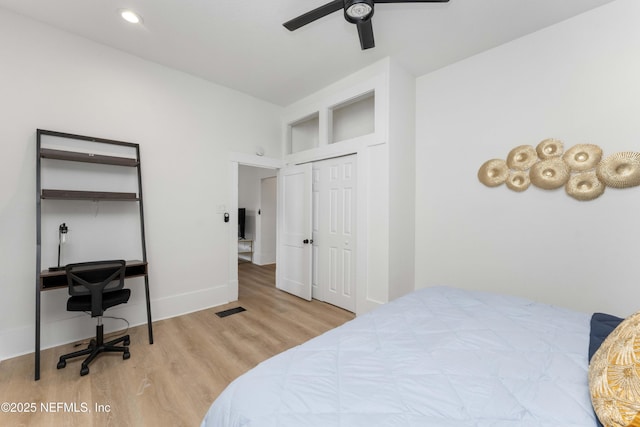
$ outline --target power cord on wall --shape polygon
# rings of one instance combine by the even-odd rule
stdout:
[[[103,316],[103,319],[107,319],[120,320],[124,321],[127,325],[125,330],[119,335],[112,337],[109,338],[109,340],[116,339],[127,334],[130,328],[130,324],[128,320],[124,318],[117,317],[111,316]],[[90,338],[88,342],[84,340],[75,344],[74,347],[87,346],[93,338]],[[91,314],[90,312],[86,311],[84,313],[90,316]]]

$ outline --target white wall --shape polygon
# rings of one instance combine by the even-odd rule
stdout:
[[[640,287],[638,279],[640,188],[621,190],[607,189],[601,198],[588,202],[579,202],[567,196],[563,190],[545,191],[532,187],[523,193],[514,193],[503,186],[491,189],[479,183],[476,175],[480,164],[491,158],[505,158],[510,149],[521,144],[535,145],[544,138],[553,137],[563,140],[567,149],[577,143],[599,144],[606,155],[621,151],[640,151],[640,27],[638,23],[640,4],[637,0],[619,0],[585,14],[417,79],[416,198],[416,287],[444,284],[512,293],[589,312],[600,311],[626,316],[640,307]]]
[[[260,212],[257,230],[260,238],[256,250],[254,263],[261,265],[276,264],[277,255],[277,177],[261,178]]]
[[[0,101],[2,164],[0,168],[0,263],[2,294],[0,301],[0,359],[33,351],[35,266],[35,164],[35,131],[39,128],[140,143],[151,292],[154,320],[225,303],[229,278],[229,231],[218,210],[221,205],[229,206],[229,151],[253,153],[258,145],[264,147],[267,156],[280,158],[280,108],[240,93],[137,58],[0,10]],[[84,317],[73,317],[65,312],[65,290],[43,293],[43,348],[91,335],[95,331],[93,322]],[[124,315],[135,324],[146,321],[141,287],[134,284],[132,301],[122,309],[114,310],[116,315]]]
[[[391,60],[390,67],[389,115],[390,119],[389,132],[389,139],[393,144],[389,151],[389,220],[390,224],[389,243],[390,266],[389,271],[389,301],[414,290],[415,284],[414,270],[415,242],[415,96],[415,78],[407,72],[396,63]]]

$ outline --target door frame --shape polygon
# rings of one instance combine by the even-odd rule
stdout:
[[[285,165],[284,160],[242,153],[232,152],[229,158],[230,190],[229,207],[226,211],[229,215],[229,259],[228,269],[229,273],[229,280],[227,290],[227,301],[229,302],[238,300],[238,286],[237,243],[238,228],[237,221],[238,199],[238,175],[239,165],[278,170]]]
[[[370,249],[368,245],[368,232],[370,220],[367,213],[371,189],[367,180],[369,172],[369,154],[368,149],[371,144],[357,143],[346,145],[343,150],[339,150],[335,152],[318,153],[293,164],[313,162],[346,155],[355,154],[358,162],[357,175],[358,190],[357,199],[357,210],[358,214],[356,247],[358,248],[356,266],[356,298],[355,311],[356,315],[366,312],[384,302],[374,304],[367,291],[368,275],[368,257]],[[238,198],[238,166],[243,165],[278,170],[288,164],[286,160],[235,152],[231,152],[229,156],[229,172],[230,176],[229,201],[228,213],[230,217],[228,259],[228,271],[229,279],[227,289],[227,302],[238,301],[239,290],[237,258],[237,220]]]

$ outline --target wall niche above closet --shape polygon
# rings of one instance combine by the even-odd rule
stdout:
[[[371,91],[335,106],[329,110],[329,116],[331,133],[328,142],[332,144],[375,133],[375,92]]]
[[[357,84],[330,91],[329,95],[319,94],[310,97],[311,102],[301,102],[288,107],[283,118],[283,126],[285,163],[298,163],[340,155],[344,155],[356,152],[360,147],[381,144],[387,142],[388,114],[388,86],[385,74],[378,74],[364,79]]]
[[[287,143],[287,154],[293,154],[319,147],[319,131],[320,127],[319,122],[319,114],[317,111],[312,114],[297,121],[289,125],[289,135]]]

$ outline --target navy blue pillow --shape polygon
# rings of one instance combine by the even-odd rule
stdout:
[[[607,337],[624,319],[604,313],[593,313],[591,320],[590,338],[588,358],[590,363],[592,357]],[[599,427],[603,427],[599,420],[596,415],[596,420]]]
[[[593,355],[601,345],[606,338],[624,319],[604,313],[593,313],[591,320],[590,338],[588,358],[590,362]]]

